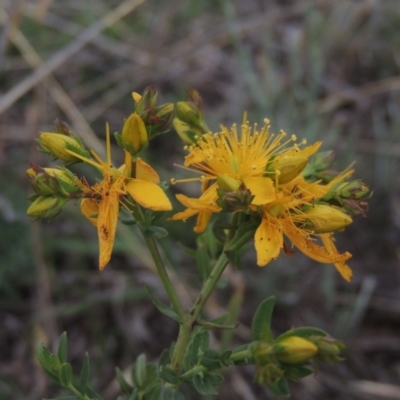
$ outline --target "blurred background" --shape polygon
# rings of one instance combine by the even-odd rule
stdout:
[[[152,287],[164,301],[166,297],[135,229],[121,224],[111,264],[101,274],[97,268],[98,247],[96,230],[82,217],[76,204],[68,204],[56,221],[35,223],[25,215],[31,190],[25,171],[33,161],[47,167],[50,161],[37,151],[35,139],[40,131],[53,131],[53,122],[58,116],[91,147],[104,154],[105,121],[109,121],[112,131],[120,130],[124,119],[133,111],[132,91],[140,92],[150,84],[159,91],[160,103],[182,101],[188,88],[196,88],[203,98],[206,117],[211,129],[241,121],[245,109],[251,122],[261,123],[268,116],[275,132],[283,129],[309,141],[324,140],[324,149],[335,149],[339,169],[356,161],[357,177],[368,183],[374,191],[367,218],[360,217],[345,232],[337,235],[339,249],[351,251],[354,276],[350,284],[343,281],[331,266],[320,265],[298,254],[291,258],[284,257],[259,270],[250,246],[243,271],[229,269],[217,294],[208,301],[207,315],[220,316],[235,297],[243,301],[238,319],[238,327],[229,339],[231,347],[249,341],[251,317],[260,301],[273,294],[278,298],[272,326],[276,335],[292,327],[315,325],[346,342],[345,361],[337,366],[320,366],[318,374],[291,385],[293,400],[340,399],[400,399],[400,168],[400,4],[398,0],[311,1],[271,0],[192,0],[86,0],[0,0],[0,400],[49,398],[66,393],[49,381],[35,359],[35,347],[42,341],[54,350],[61,332],[68,330],[70,360],[79,372],[85,350],[91,355],[91,384],[107,399],[115,399],[119,393],[114,377],[115,365],[126,371],[142,351],[153,361],[176,338],[178,326],[158,312],[143,292],[144,283]],[[160,242],[182,299],[188,305],[200,286],[195,264],[174,242],[194,248],[196,241],[191,220],[185,225],[169,222],[170,236]],[[147,153],[165,181],[182,173],[172,165],[184,155],[181,143],[173,131],[153,141]],[[252,382],[254,370],[248,367],[227,373],[218,399],[274,399],[265,388]],[[212,343],[228,339],[217,334]],[[114,159],[121,157],[117,147],[113,150]],[[188,389],[187,398],[199,399]]]

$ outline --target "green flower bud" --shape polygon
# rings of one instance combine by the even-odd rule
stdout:
[[[41,150],[53,156],[54,158],[62,160],[67,162],[80,161],[78,158],[68,152],[67,150],[73,151],[79,154],[88,154],[81,142],[72,137],[63,134],[55,133],[43,132],[38,140]]]
[[[121,137],[121,143],[122,147],[134,156],[142,150],[147,147],[148,143],[148,137],[146,128],[144,123],[141,117],[136,113],[132,113],[125,122],[122,132]]]
[[[277,156],[268,164],[267,169],[267,175],[274,180],[275,175],[277,175],[278,183],[283,184],[287,183],[291,181],[299,175],[304,169],[307,166],[308,160],[307,158],[298,156]]]
[[[228,192],[233,191],[237,191],[241,185],[242,184],[240,180],[235,179],[226,174],[222,174],[217,176],[217,181],[219,188],[223,190]]]
[[[72,172],[65,168],[44,168],[43,171],[51,177],[57,181],[59,190],[58,193],[68,197],[70,194],[78,192],[82,190],[82,186],[79,180]]]
[[[339,362],[343,360],[340,356],[341,351],[345,348],[343,343],[333,338],[329,337],[321,337],[314,340],[314,342],[318,349],[317,358],[325,362]]]
[[[41,218],[52,218],[58,214],[61,210],[67,199],[64,199],[52,196],[38,196],[29,207],[27,211],[27,215],[32,217]]]
[[[329,205],[323,204],[316,204],[304,210],[304,214],[307,218],[307,227],[315,233],[326,233],[344,229],[345,227],[349,225],[353,222],[351,217],[343,212],[339,209],[335,207]]]
[[[311,359],[317,354],[318,348],[314,343],[301,337],[295,336],[291,336],[281,340],[277,343],[277,347],[276,356],[279,361],[288,364],[300,364],[305,363]]]

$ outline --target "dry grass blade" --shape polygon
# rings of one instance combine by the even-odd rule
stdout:
[[[3,97],[0,101],[0,113],[2,113],[29,90],[40,82],[69,59],[73,55],[98,36],[101,31],[112,25],[128,14],[146,0],[126,0],[96,23],[91,26],[78,35],[77,38],[64,48],[56,53],[33,73],[17,85],[7,93]]]

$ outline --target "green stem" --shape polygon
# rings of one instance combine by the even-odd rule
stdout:
[[[157,271],[166,291],[169,298],[171,302],[173,309],[178,316],[180,321],[184,321],[184,312],[182,308],[171,281],[166,270],[164,263],[159,251],[156,243],[154,239],[149,237],[144,233],[143,229],[139,225],[140,230],[152,257],[156,267]],[[140,221],[144,221],[144,217],[142,212],[138,205],[133,212],[136,219]]]
[[[190,335],[209,297],[210,296],[229,261],[224,252],[223,251],[214,267],[204,284],[186,320],[182,320],[179,333],[172,358],[171,368],[177,372],[180,370],[188,343],[190,339]],[[226,245],[231,241],[235,234],[235,229],[232,229],[229,233],[227,238]],[[232,226],[237,226],[238,222],[239,214],[233,214]]]

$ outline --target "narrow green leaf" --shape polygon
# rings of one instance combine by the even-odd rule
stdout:
[[[302,337],[307,339],[311,336],[320,336],[324,337],[329,336],[329,334],[322,330],[317,328],[311,327],[300,327],[298,328],[294,328],[282,334],[276,339],[277,341],[291,336],[297,336]]]
[[[287,380],[282,378],[277,382],[273,384],[268,384],[267,386],[268,388],[274,396],[281,397],[290,397],[290,390],[288,385]]]
[[[185,400],[185,398],[184,396],[179,390],[167,387],[165,387],[162,392],[162,396],[161,399],[164,400]]]
[[[60,383],[60,385],[67,388],[70,384],[71,383],[73,374],[72,367],[69,363],[65,363],[61,365],[58,376]]]
[[[138,398],[138,393],[137,389],[134,389],[128,399],[129,400],[137,400]]]
[[[58,370],[61,365],[59,362],[58,357],[57,357],[51,353],[45,348],[43,343],[40,343],[37,349],[37,357],[40,363],[43,368],[48,374],[52,379],[59,383],[58,376]],[[58,364],[56,370],[54,369],[53,360],[54,356],[55,357]]]
[[[243,265],[240,254],[236,251],[227,250],[224,252],[231,264],[237,268],[238,269],[242,269],[243,267]]]
[[[122,371],[118,368],[115,369],[116,373],[116,377],[121,389],[125,395],[130,395],[134,388],[133,386],[128,383],[123,375]]]
[[[64,331],[61,335],[59,341],[58,349],[57,354],[61,364],[63,364],[67,362],[67,333]]]
[[[145,284],[145,288],[146,292],[150,299],[159,311],[163,314],[179,322],[179,318],[175,312],[173,310],[158,299],[150,288],[146,285]]]
[[[169,364],[170,364],[171,360],[171,354],[170,349],[165,349],[162,353],[159,359],[159,365],[161,366],[165,366]]]
[[[182,252],[190,257],[195,258],[196,256],[196,250],[190,248],[183,245],[179,243],[178,242],[178,246]]]
[[[134,374],[132,374],[132,377],[137,388],[140,389],[143,387],[146,377],[146,356],[145,354],[141,354],[137,357],[136,362],[134,368],[133,367]]]
[[[82,394],[86,394],[86,387],[87,387],[90,370],[89,357],[88,353],[86,352],[84,356],[84,359],[80,376],[79,385],[80,390]]]
[[[203,351],[205,352],[201,358],[201,365],[202,365],[208,369],[206,370],[214,370],[222,368],[226,366],[222,360],[222,355],[218,351],[211,349],[207,349]],[[228,358],[229,360],[229,355]]]
[[[102,397],[96,392],[88,385],[86,387],[86,394],[90,399],[101,400],[102,400]]]
[[[273,338],[270,326],[271,324],[271,319],[275,302],[275,297],[271,296],[262,302],[257,309],[252,321],[252,328],[251,326],[252,334],[252,338],[254,341],[259,340],[266,342],[271,342]]]

